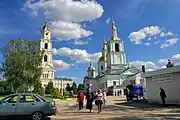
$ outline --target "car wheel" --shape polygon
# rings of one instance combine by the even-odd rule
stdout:
[[[42,113],[40,112],[34,112],[32,115],[33,120],[43,120],[43,116],[44,117]]]

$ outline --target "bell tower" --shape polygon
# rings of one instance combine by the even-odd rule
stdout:
[[[107,44],[108,49],[107,52],[108,50],[107,55],[107,66],[115,65],[126,64],[126,56],[124,50],[124,46],[123,41],[119,38],[117,33],[117,29],[115,25],[115,22],[112,18],[112,23],[111,30],[112,34],[110,39]]]
[[[48,82],[54,80],[54,67],[52,63],[52,58],[53,54],[52,47],[51,32],[51,30],[48,24],[47,19],[46,19],[45,23],[42,28],[41,31],[40,49],[40,50],[44,51],[43,52],[42,67],[41,65],[42,69],[42,72],[41,79],[40,79],[43,86],[48,84]]]

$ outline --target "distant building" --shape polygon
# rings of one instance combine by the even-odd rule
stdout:
[[[55,77],[54,84],[54,86],[60,90],[62,90],[66,88],[68,83],[69,83],[70,86],[72,86],[73,82],[73,80],[68,78],[61,78]]]

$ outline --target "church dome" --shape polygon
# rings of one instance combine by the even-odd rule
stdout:
[[[105,56],[101,56],[99,59],[99,62],[103,62],[106,61],[106,57]]]
[[[50,30],[50,27],[46,22],[42,28],[42,30],[46,31],[44,30]]]
[[[88,67],[88,71],[95,71],[95,69],[93,65],[92,66],[92,61],[90,61],[90,66]]]
[[[94,71],[96,69],[92,66],[91,66],[87,69],[90,71]]]

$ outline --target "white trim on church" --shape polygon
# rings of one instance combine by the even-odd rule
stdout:
[[[90,67],[88,69],[87,73],[88,75],[84,77],[84,84],[85,88],[89,85],[87,84],[92,84],[92,88],[90,88],[94,91],[97,91],[98,89],[107,90],[111,89],[113,95],[114,93],[114,95],[119,92],[120,90],[123,95],[123,91],[126,86],[127,85],[131,83],[130,81],[133,79],[136,83],[141,83],[139,82],[141,78],[140,75],[141,71],[134,67],[127,64],[126,59],[126,55],[124,49],[124,44],[122,40],[118,37],[117,32],[117,31],[114,20],[112,20],[112,29],[111,27],[112,34],[108,42],[105,42],[104,40],[102,51],[101,49],[102,55],[99,59],[98,63],[98,74],[97,76],[93,76],[95,75],[95,69],[92,64],[92,60],[90,63]],[[92,68],[94,69],[89,69]]]

